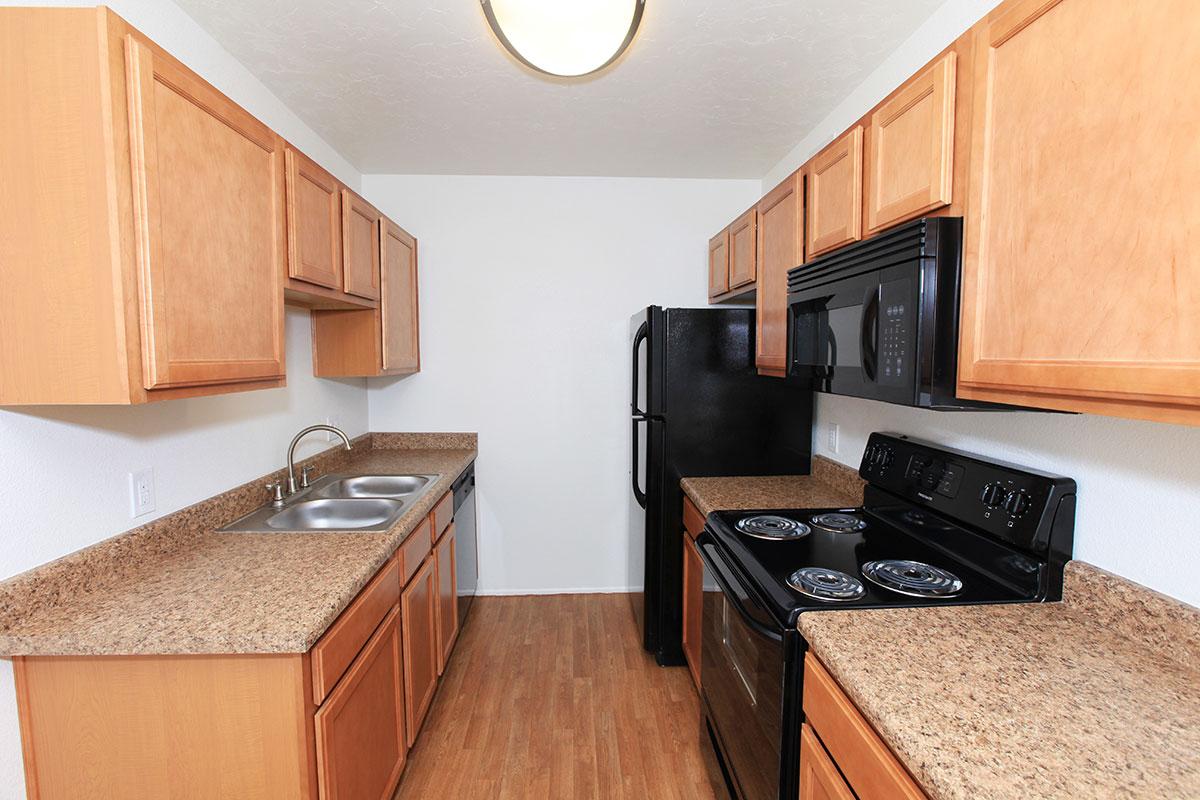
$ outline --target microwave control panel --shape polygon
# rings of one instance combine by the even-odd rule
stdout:
[[[913,321],[915,313],[909,280],[884,282],[880,287],[879,324],[879,350],[876,383],[899,386],[911,383],[914,366],[911,362],[911,344],[915,333]]]

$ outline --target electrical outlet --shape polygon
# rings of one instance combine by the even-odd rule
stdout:
[[[827,450],[832,454],[837,454],[839,445],[839,427],[837,423],[828,423],[827,428]]]
[[[131,516],[136,517],[150,513],[155,510],[155,492],[153,468],[146,468],[129,474],[131,507]]]
[[[341,425],[337,416],[332,415],[328,415],[325,420],[325,424],[341,429]],[[340,441],[340,437],[330,431],[326,431],[326,436],[327,442],[331,442]]]

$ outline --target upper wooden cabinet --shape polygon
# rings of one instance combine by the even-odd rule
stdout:
[[[7,9],[0,10],[0,74],[22,78],[8,81],[0,95],[0,168],[6,176],[0,198],[0,339],[21,345],[0,348],[0,404],[129,403],[283,385],[284,373],[282,276],[286,264],[283,142],[265,126],[106,9]]]
[[[735,221],[729,228],[729,289],[736,289],[752,283],[757,279],[757,213],[757,208],[751,208]]]
[[[756,296],[756,365],[760,374],[780,376],[785,374],[787,329],[786,318],[787,292],[787,271],[803,262],[804,211],[803,200],[804,172],[797,171],[768,193],[757,205],[758,282]]]
[[[870,115],[868,128],[867,219],[868,234],[950,204],[952,198],[954,140],[956,53],[951,50],[904,85]]]
[[[380,236],[381,216],[375,208],[349,189],[342,189],[343,287],[346,293],[373,300],[380,299]]]
[[[729,229],[727,228],[710,240],[708,249],[709,257],[709,297],[713,298],[726,293],[729,289]]]
[[[1200,424],[1200,182],[1200,111],[1195,92],[1163,77],[1200,73],[1200,17],[1190,0],[1172,0],[1134,5],[1116,0],[1037,1],[1004,3],[976,28],[970,193],[966,221],[959,369],[959,396],[1051,408]]]
[[[863,130],[861,125],[856,125],[824,149],[809,162],[805,169],[807,176],[807,227],[806,250],[809,259],[860,239],[862,234],[862,174]]]
[[[335,178],[301,153],[289,147],[286,152],[287,170],[288,276],[293,279],[336,290],[341,290],[343,270],[341,244],[341,186]]]
[[[418,241],[388,218],[382,216],[379,220],[382,294],[376,310],[314,310],[313,315],[313,344],[314,373],[319,377],[369,377],[412,374],[420,370],[419,301],[418,282]]]

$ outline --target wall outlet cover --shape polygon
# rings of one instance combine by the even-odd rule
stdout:
[[[832,454],[837,454],[839,445],[839,426],[835,423],[829,423],[827,426],[827,449]]]
[[[129,474],[131,506],[131,516],[136,517],[150,513],[155,510],[155,490],[153,468],[146,468]]]

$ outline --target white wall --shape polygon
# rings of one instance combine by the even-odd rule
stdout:
[[[370,412],[373,429],[478,431],[480,437],[481,589],[491,594],[625,589],[629,447],[629,319],[648,304],[698,306],[706,304],[706,244],[710,236],[758,197],[758,181],[648,179],[364,176],[364,189],[381,209],[410,228],[419,239],[422,372],[409,378],[369,382]]]
[[[1200,567],[1200,486],[1200,429],[1100,417],[1023,413],[943,413],[915,410],[850,398],[820,395],[816,408],[815,451],[853,466],[858,464],[867,435],[873,430],[888,430],[1070,476],[1079,483],[1075,556],[1194,605],[1200,605],[1200,584],[1194,577]],[[996,5],[999,0],[949,0],[829,115],[810,132],[763,178],[762,191],[770,189],[865,113]],[[827,449],[826,425],[840,425],[839,453]],[[1133,509],[1138,510],[1136,522],[1125,522]]]
[[[134,408],[83,407],[0,410],[0,464],[4,465],[0,486],[0,579],[63,555],[254,478],[281,465],[291,436],[304,425],[335,416],[352,436],[368,431],[364,381],[338,382],[313,379],[307,313],[289,310],[287,317],[287,388],[163,403]],[[115,11],[347,183],[356,188],[362,184],[359,172],[310,129],[176,5],[166,0],[108,0]],[[0,799],[25,797],[11,665],[0,661]],[[127,472],[153,466],[157,485],[156,513],[132,520],[128,506]],[[95,5],[84,0],[0,0],[0,5]],[[308,454],[329,445],[316,437],[300,452]]]

